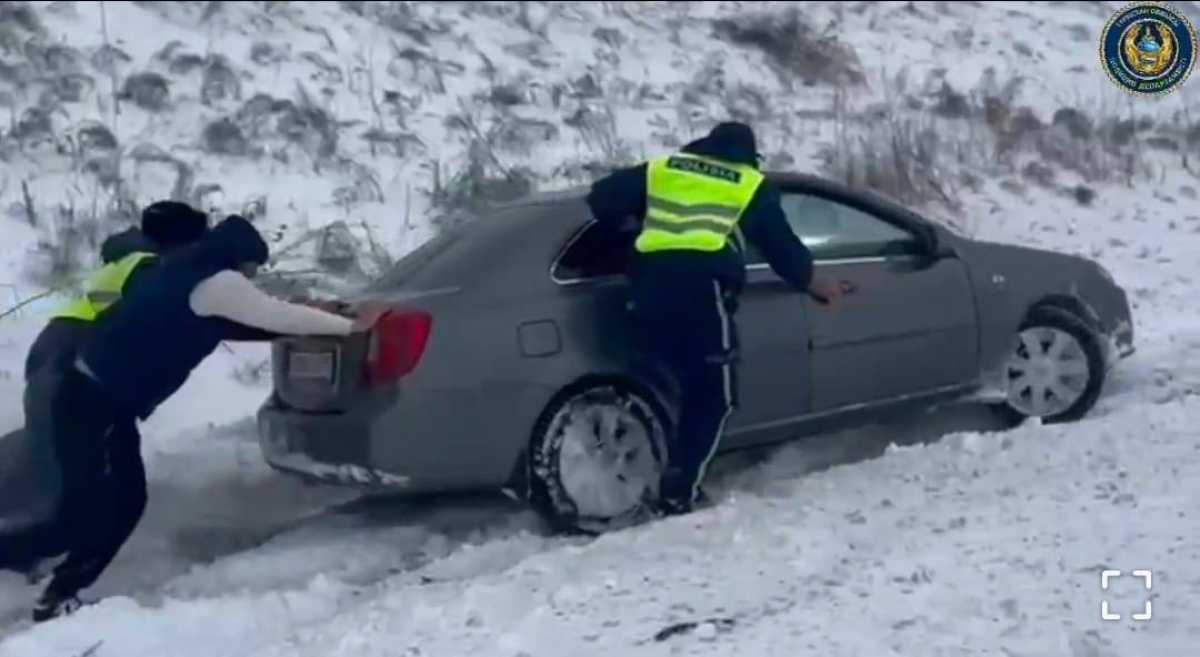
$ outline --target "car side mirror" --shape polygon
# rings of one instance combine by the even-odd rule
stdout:
[[[941,232],[937,227],[931,224],[923,224],[921,227],[921,238],[927,254],[934,259],[952,258],[957,257],[957,253],[952,244],[943,239]]]

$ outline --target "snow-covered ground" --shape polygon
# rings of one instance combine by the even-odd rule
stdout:
[[[983,417],[961,409],[789,446],[761,462],[725,462],[716,476],[716,508],[591,540],[549,536],[521,506],[489,496],[388,504],[355,502],[343,491],[303,486],[266,469],[256,448],[250,416],[267,392],[263,382],[239,381],[232,372],[267,357],[262,346],[238,346],[216,353],[143,429],[152,496],[147,519],[91,594],[105,600],[71,617],[33,628],[24,620],[37,589],[0,574],[0,657],[479,655],[959,655],[1111,657],[1188,656],[1200,635],[1200,430],[1200,321],[1193,288],[1200,273],[1200,212],[1193,210],[1200,181],[1165,156],[1153,181],[1093,183],[1096,199],[1086,206],[1059,191],[1081,181],[1067,171],[1049,188],[992,176],[959,190],[967,223],[979,237],[1089,255],[1104,264],[1131,294],[1138,352],[1114,372],[1094,412],[1078,424],[995,432]],[[125,103],[115,131],[124,146],[150,141],[193,167],[198,181],[221,184],[227,208],[265,192],[270,210],[261,225],[290,239],[330,218],[367,221],[397,254],[427,232],[429,160],[460,168],[468,147],[443,117],[497,86],[513,86],[529,95],[507,110],[478,106],[529,131],[552,123],[555,136],[497,150],[508,165],[529,166],[542,186],[569,180],[557,164],[600,159],[605,150],[563,121],[594,100],[579,77],[589,73],[619,115],[617,134],[640,156],[670,146],[646,126],[664,125],[680,139],[748,96],[725,93],[739,82],[751,83],[783,110],[763,118],[763,140],[772,156],[791,151],[794,168],[807,169],[828,127],[792,112],[830,106],[828,85],[787,87],[768,74],[761,52],[712,43],[705,19],[754,10],[734,3],[647,4],[623,14],[620,3],[531,4],[527,14],[478,2],[401,9],[403,27],[423,25],[424,37],[374,25],[355,3],[237,3],[210,15],[201,3],[107,3],[107,36],[130,56],[121,74],[167,66],[152,57],[174,38],[190,53],[228,53],[243,82],[242,99],[198,99],[199,76],[172,78],[171,112],[152,113]],[[1000,79],[1027,76],[1019,98],[1046,122],[1059,106],[1119,107],[1141,116],[1164,116],[1183,107],[1189,95],[1130,101],[1108,83],[1094,60],[1099,29],[1116,5],[1103,3],[849,3],[816,5],[804,15],[855,47],[865,71],[909,69],[915,81],[936,68],[956,90],[979,86],[989,65]],[[260,92],[290,98],[298,80],[331,89],[322,102],[340,120],[361,120],[339,142],[341,156],[365,163],[383,189],[382,198],[338,205],[334,190],[354,187],[355,168],[342,163],[313,176],[306,146],[271,134],[251,143],[289,156],[258,158],[209,153],[197,145],[199,129]],[[20,180],[27,179],[39,204],[81,176],[51,152],[21,152],[0,171],[0,203],[17,209],[0,230],[0,309],[41,289],[23,274],[39,233],[20,215]],[[376,119],[355,78],[354,55],[405,50],[424,52],[427,69],[379,63],[377,85],[401,93],[404,119],[383,127],[421,138],[416,156],[369,156],[358,134]],[[20,423],[20,363],[49,303],[0,320],[0,432]],[[34,3],[48,29],[88,55],[103,42],[94,3]],[[166,193],[174,182],[148,165],[130,172],[129,186],[140,201]],[[65,104],[70,121],[113,120],[100,101]],[[1150,593],[1128,574],[1137,568],[1154,572]],[[856,92],[865,107],[886,92],[870,85]],[[1126,573],[1103,592],[1100,573],[1107,568]],[[476,50],[495,64],[495,76],[478,70]],[[1130,619],[1152,597],[1153,619]],[[318,59],[347,71],[314,73]],[[1105,598],[1121,621],[1100,619]],[[403,228],[411,185],[413,230]],[[245,56],[258,42],[262,62],[254,65]],[[555,84],[563,87],[561,104],[548,99]]]
[[[1200,582],[1193,504],[1200,461],[1194,427],[1200,400],[1185,392],[1196,385],[1200,332],[1145,345],[1090,419],[1068,427],[1029,426],[1002,433],[956,433],[930,445],[893,447],[873,461],[857,459],[888,442],[935,438],[940,428],[924,417],[907,426],[852,433],[786,449],[764,463],[727,469],[717,482],[721,503],[715,509],[591,540],[547,537],[528,513],[504,501],[488,498],[368,507],[351,505],[306,518],[303,514],[336,499],[295,490],[235,456],[246,429],[179,437],[203,442],[176,459],[156,457],[152,513],[96,592],[114,596],[69,618],[31,629],[21,621],[0,648],[0,656],[74,656],[99,643],[95,655],[443,655],[639,654],[870,655],[1184,655],[1200,628],[1195,611]],[[1130,622],[1146,594],[1130,581],[1100,591],[1101,569],[1146,569],[1154,572],[1154,618]],[[35,592],[11,578],[0,585],[11,612],[22,613]],[[1146,363],[1190,363],[1165,385]],[[1125,621],[1101,622],[1100,600],[1107,598]]]

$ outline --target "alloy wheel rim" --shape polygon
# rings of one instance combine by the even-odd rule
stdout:
[[[1006,365],[1008,387],[1007,403],[1021,414],[1032,417],[1045,417],[1059,414],[1069,409],[1084,395],[1092,374],[1087,355],[1078,339],[1066,331],[1050,327],[1031,327],[1020,332]]]

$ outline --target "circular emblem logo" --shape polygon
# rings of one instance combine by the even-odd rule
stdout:
[[[1185,81],[1194,67],[1197,41],[1194,28],[1182,14],[1163,4],[1155,3],[1137,3],[1120,10],[1108,21],[1101,35],[1100,54],[1101,62],[1111,80],[1130,93],[1152,95],[1168,93]]]

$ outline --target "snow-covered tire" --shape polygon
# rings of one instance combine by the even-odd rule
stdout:
[[[1093,407],[1100,395],[1106,375],[1104,355],[1099,336],[1084,320],[1063,309],[1044,306],[1033,309],[1020,327],[1005,367],[1007,400],[993,408],[1014,425],[1030,417],[1039,417],[1043,423],[1060,423],[1079,420]]]
[[[613,379],[594,379],[581,382],[564,390],[549,403],[533,429],[529,453],[531,504],[555,530],[575,533],[598,534],[632,525],[646,519],[647,503],[656,499],[666,451],[666,438],[669,425],[668,416],[653,394],[622,381]]]

